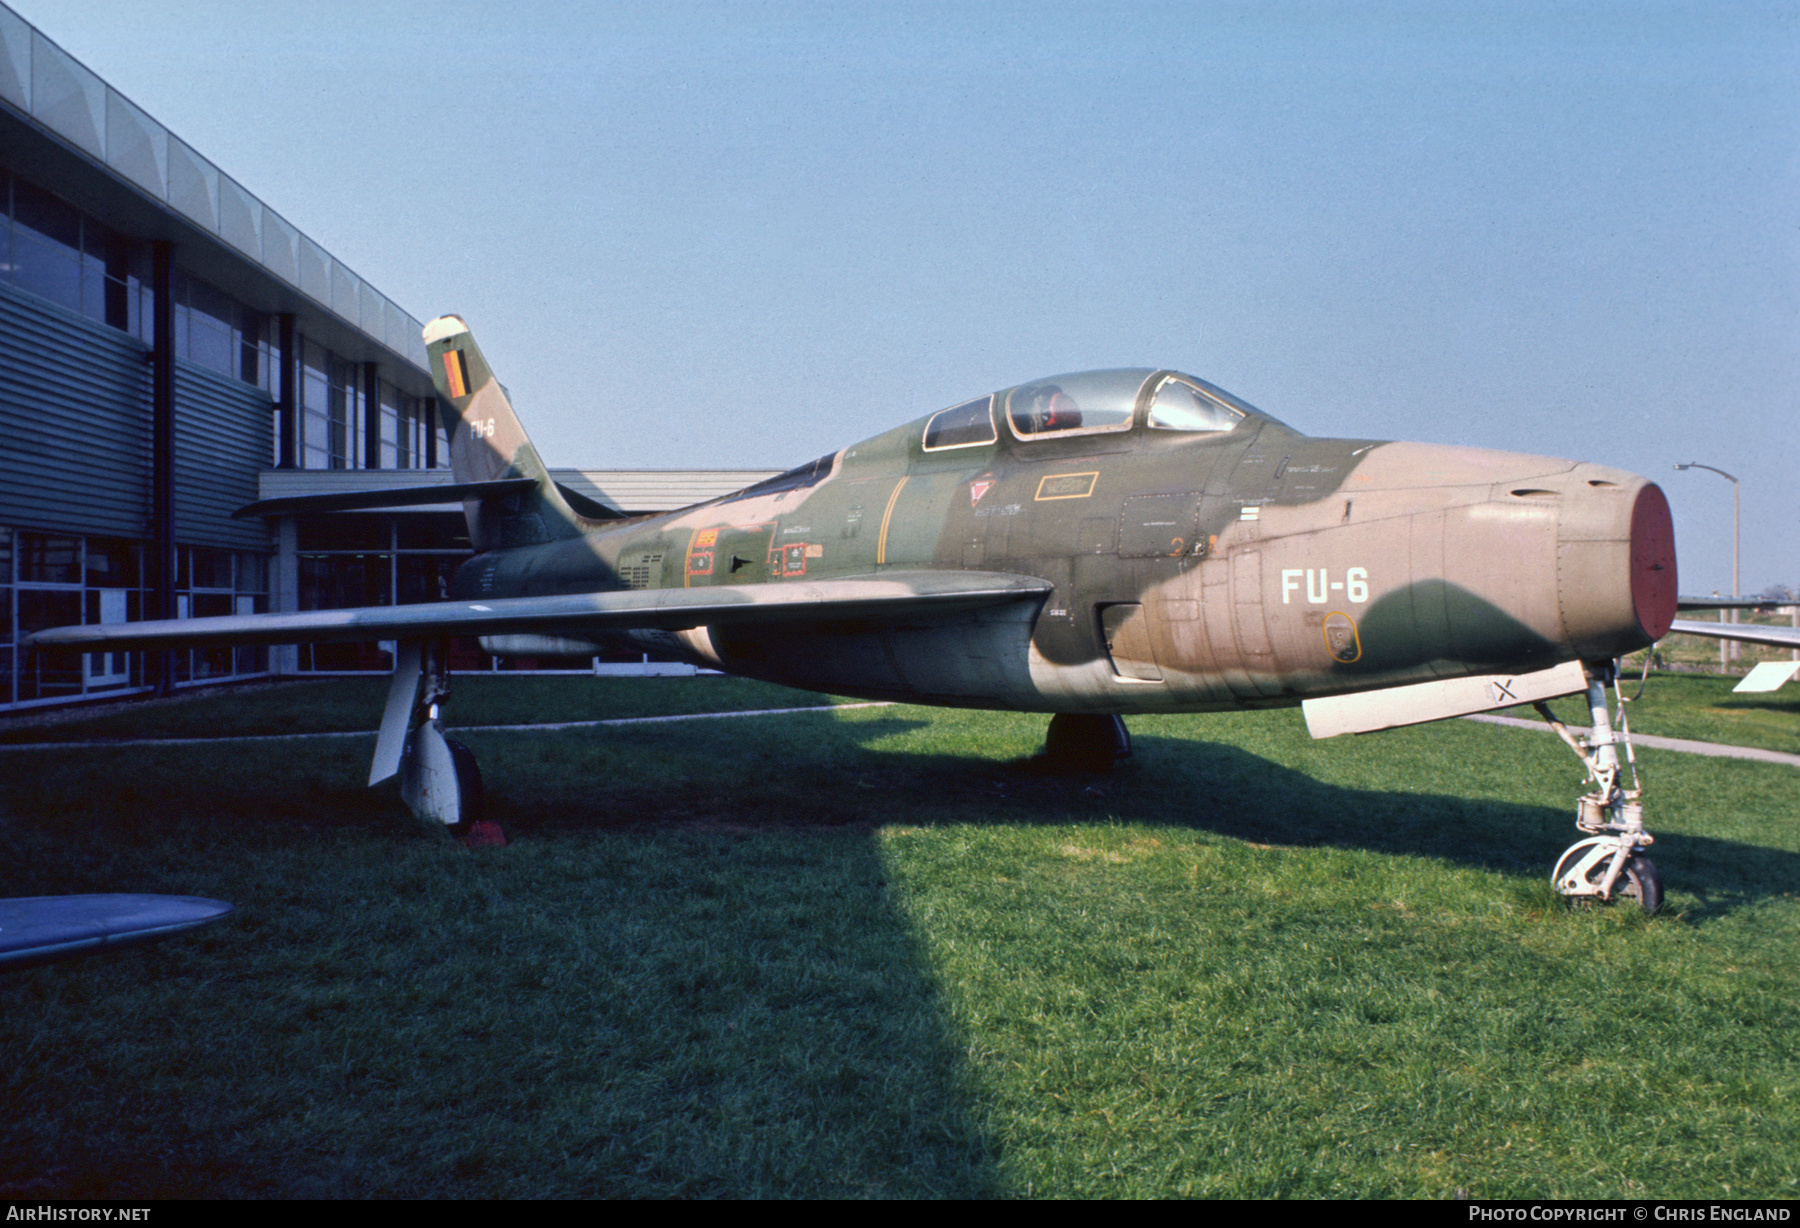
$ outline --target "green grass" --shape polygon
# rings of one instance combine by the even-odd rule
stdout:
[[[473,852],[411,823],[391,786],[360,789],[368,748],[362,741],[0,751],[1,894],[139,890],[217,895],[240,904],[234,921],[150,949],[14,974],[0,981],[0,1195],[1238,1196],[1777,1197],[1800,1193],[1800,1067],[1794,1052],[1800,861],[1792,768],[1643,751],[1666,915],[1566,910],[1545,879],[1572,826],[1580,769],[1553,737],[1463,722],[1314,744],[1294,712],[1133,719],[1136,757],[1112,777],[1053,776],[1033,762],[1044,718],[892,707],[568,732],[470,734],[511,845]],[[506,710],[542,720],[819,703],[819,698],[727,680],[460,680],[452,721],[470,726]],[[332,725],[370,697],[337,683],[190,700],[194,726],[249,732],[316,709]],[[172,733],[168,707],[88,719]]]
[[[1683,673],[1656,673],[1651,675],[1641,698],[1627,705],[1633,732],[1800,753],[1800,684],[1791,683],[1774,693],[1733,694],[1737,677]],[[1572,700],[1553,704],[1565,721],[1576,715],[1580,705]],[[1622,679],[1622,689],[1628,698],[1637,692],[1637,674]]]
[[[1734,694],[1737,677],[1676,672],[1653,672],[1645,681],[1640,673],[1630,672],[1621,679],[1631,732],[1800,754],[1800,683],[1772,693]],[[1589,723],[1584,698],[1576,696],[1549,701],[1552,712],[1579,733]],[[1507,709],[1505,715],[1541,723],[1541,719],[1530,705]]]

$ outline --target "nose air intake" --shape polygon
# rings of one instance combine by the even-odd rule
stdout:
[[[1678,607],[1678,579],[1671,513],[1665,496],[1656,484],[1646,484],[1634,502],[1631,527],[1631,588],[1633,605],[1640,629],[1652,643],[1668,633]]]
[[[1650,645],[1667,633],[1676,611],[1677,576],[1672,521],[1666,497],[1657,485],[1614,470],[1577,471],[1576,497],[1565,504],[1559,533],[1558,592],[1569,643],[1583,659],[1609,659]]]

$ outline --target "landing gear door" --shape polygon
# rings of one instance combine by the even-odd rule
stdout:
[[[1098,606],[1098,612],[1105,644],[1115,673],[1119,678],[1141,682],[1162,682],[1163,675],[1155,658],[1143,606],[1138,603],[1115,603]]]

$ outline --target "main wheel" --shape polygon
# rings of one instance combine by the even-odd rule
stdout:
[[[484,786],[476,758],[470,748],[459,741],[447,739],[446,744],[451,754],[457,783],[459,800],[459,822],[450,829],[457,834],[467,833],[473,825],[481,820],[484,797]]]
[[[1132,755],[1130,737],[1121,717],[1114,715],[1064,713],[1053,715],[1048,727],[1045,746],[1046,757],[1054,770],[1085,772],[1110,772],[1117,762]]]

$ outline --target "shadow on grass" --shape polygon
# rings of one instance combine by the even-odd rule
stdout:
[[[613,808],[561,795],[548,772],[530,771],[543,806],[510,805],[509,824],[618,822],[643,824],[722,823],[756,829],[785,824],[822,827],[893,822],[921,825],[1114,821],[1193,828],[1252,842],[1304,847],[1321,846],[1432,858],[1540,881],[1563,850],[1580,838],[1571,813],[1580,777],[1559,762],[1560,745],[1524,749],[1520,754],[1546,754],[1570,788],[1570,805],[1556,807],[1407,789],[1406,781],[1441,777],[1441,760],[1399,762],[1381,772],[1403,786],[1392,789],[1355,788],[1329,782],[1230,743],[1138,735],[1133,758],[1109,775],[1057,773],[1040,755],[999,761],[904,747],[908,736],[931,728],[933,721],[895,714],[847,722],[823,713],[784,717],[782,727],[745,746],[720,729],[703,734],[732,783],[707,785],[706,765],[686,759],[687,735],[671,736],[668,726],[609,732],[596,743],[561,752],[602,763]],[[1696,921],[1800,890],[1800,854],[1744,842],[1664,830],[1652,850],[1668,886],[1698,897],[1683,914]],[[547,748],[518,745],[492,744],[501,755],[544,756]],[[563,780],[583,779],[581,764],[570,760]],[[1521,782],[1536,770],[1529,759],[1520,765]]]
[[[1053,776],[1026,754],[1042,738],[1041,718],[935,718],[883,711],[848,720],[821,712],[750,724],[710,721],[555,734],[474,733],[496,809],[515,844],[474,854],[417,830],[389,786],[363,790],[367,745],[341,742],[20,752],[0,782],[0,835],[10,846],[0,894],[137,890],[214,895],[240,904],[233,924],[142,953],[29,972],[0,982],[0,1193],[15,1197],[296,1195],[966,1196],[1000,1191],[1000,1159],[919,938],[891,897],[877,835],[880,826],[1118,822],[1187,827],[1246,841],[1433,857],[1539,881],[1573,834],[1568,809],[1333,784],[1237,745],[1140,734],[1133,763],[1111,777]],[[1800,858],[1731,841],[1668,835],[1656,846],[1667,876],[1700,895],[1705,916],[1795,889]],[[1416,758],[1393,769],[1394,779],[1438,780],[1436,764]]]
[[[1713,701],[1711,707],[1727,711],[1740,710],[1750,710],[1765,711],[1790,716],[1800,716],[1800,699],[1760,698],[1751,698],[1743,696],[1732,696]]]
[[[320,743],[305,748],[139,748],[33,753],[30,772],[0,781],[0,833],[14,845],[0,895],[129,889],[213,895],[239,903],[231,925],[157,948],[20,974],[0,984],[0,1195],[14,1197],[429,1196],[970,1197],[998,1192],[994,1153],[924,954],[892,900],[871,829],[701,818],[708,797],[741,787],[727,758],[700,781],[662,786],[697,822],[637,822],[590,770],[571,782],[605,824],[544,812],[513,819],[513,845],[472,853],[393,814],[396,798],[354,786],[367,748]],[[518,806],[543,807],[541,785],[495,754]],[[675,739],[712,759],[714,737],[690,733]]]
[[[1140,760],[1120,776],[1118,815],[1133,821],[1155,822],[1163,783],[1180,763],[1181,788],[1196,804],[1180,822],[1238,839],[1290,845],[1350,848],[1386,854],[1423,856],[1546,881],[1558,855],[1582,836],[1573,823],[1573,805],[1561,808],[1442,794],[1348,788],[1320,781],[1302,772],[1228,745],[1141,738]],[[1663,872],[1665,885],[1700,897],[1683,912],[1691,922],[1718,916],[1759,901],[1800,891],[1800,854],[1716,837],[1661,831],[1650,853]],[[1571,802],[1580,777],[1570,776]],[[1648,825],[1657,834],[1654,813]]]
[[[1107,776],[1058,774],[1038,755],[998,760],[937,750],[928,734],[937,720],[893,712],[846,722],[828,713],[795,713],[747,738],[726,723],[632,727],[556,740],[506,733],[481,739],[482,760],[493,763],[500,816],[510,829],[628,823],[650,827],[699,823],[754,830],[793,825],[813,828],[896,823],[923,825],[1115,821],[1194,828],[1252,842],[1428,857],[1542,882],[1563,850],[1580,838],[1571,814],[1581,778],[1562,763],[1560,744],[1516,744],[1522,785],[1548,762],[1569,787],[1570,805],[1555,807],[1409,789],[1406,783],[1441,779],[1442,757],[1398,761],[1378,771],[1400,788],[1358,788],[1332,783],[1230,743],[1137,734],[1134,758]],[[1686,919],[1697,922],[1800,889],[1800,856],[1783,850],[1722,838],[1660,831],[1652,853],[1669,888],[1698,898],[1682,902]],[[1020,726],[1020,750],[1041,740],[1041,717],[993,717]]]

